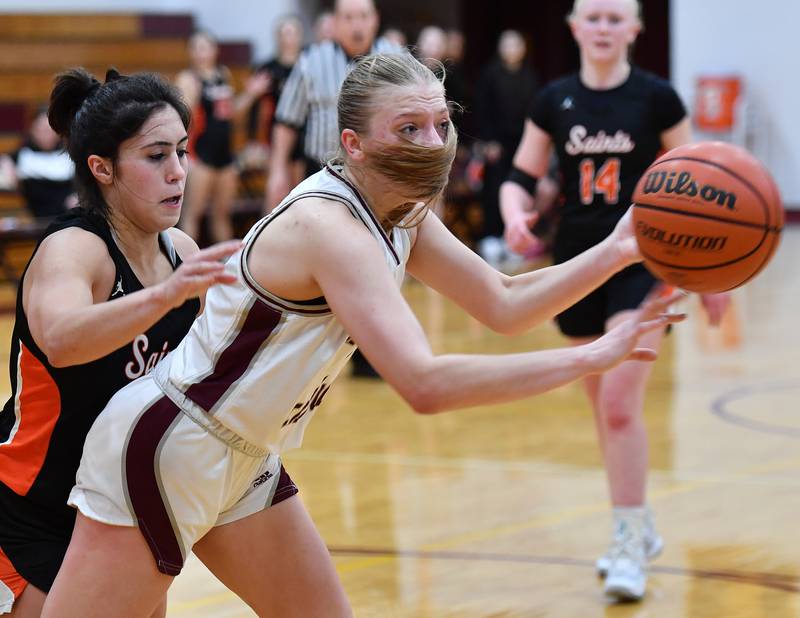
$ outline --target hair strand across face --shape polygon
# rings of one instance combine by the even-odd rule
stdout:
[[[386,143],[370,150],[366,166],[371,170],[381,175],[394,190],[412,200],[389,215],[389,224],[395,225],[401,221],[420,203],[429,204],[440,196],[446,187],[457,146],[457,134],[450,122],[441,146],[420,145],[406,139],[398,143]],[[350,129],[361,135],[368,135],[371,119],[390,91],[409,88],[423,88],[434,85],[440,88],[444,77],[443,67],[440,78],[429,68],[407,53],[367,56],[357,61],[342,85],[338,105],[339,132]],[[340,145],[337,160],[347,161],[347,155]]]

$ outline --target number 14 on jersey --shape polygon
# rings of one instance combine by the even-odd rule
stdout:
[[[580,161],[580,194],[581,200],[584,205],[592,204],[596,194],[603,194],[606,204],[616,204],[619,198],[620,176],[620,159],[612,156],[605,161],[599,170],[595,171],[595,161],[589,157]]]

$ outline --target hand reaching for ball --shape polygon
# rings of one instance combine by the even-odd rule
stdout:
[[[634,233],[633,214],[633,207],[627,209],[625,214],[616,225],[609,239],[619,254],[622,261],[626,264],[633,264],[642,260],[642,256]]]

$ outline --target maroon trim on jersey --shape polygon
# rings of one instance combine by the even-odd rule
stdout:
[[[158,469],[157,453],[160,443],[177,417],[182,414],[179,408],[167,397],[163,397],[158,400],[139,418],[130,435],[125,454],[125,479],[129,498],[140,529],[153,554],[158,570],[165,574],[175,576],[179,574],[183,566],[184,557],[166,505],[167,497],[162,494],[160,488],[160,473]]]
[[[281,319],[282,313],[259,301],[255,301],[249,310],[241,325],[241,329],[236,336],[217,358],[212,373],[199,382],[192,385],[185,392],[186,396],[209,413],[236,381],[240,379],[261,347],[271,334]]]
[[[249,271],[248,260],[256,241],[265,228],[280,215],[288,210],[288,207],[301,199],[318,196],[325,197],[321,192],[307,192],[299,195],[282,205],[281,209],[273,212],[273,214],[261,220],[260,225],[253,233],[244,249],[240,255],[240,267],[243,279],[248,288],[259,298],[268,304],[277,306],[281,310],[306,315],[324,315],[332,313],[323,296],[319,298],[323,303],[314,303],[315,298],[306,305],[290,300],[279,297],[262,288],[253,278]],[[340,197],[330,193],[340,201]]]
[[[374,214],[356,187],[341,174],[338,173],[330,164],[326,164],[325,169],[336,178],[346,185],[358,199],[361,205],[383,237],[398,265],[400,265],[401,261],[391,240],[383,228],[379,223]]]
[[[314,310],[303,310],[293,306],[286,305],[280,301],[277,297],[270,297],[265,295],[245,277],[245,282],[252,292],[262,301],[274,305],[283,311],[291,312],[304,315],[318,316],[321,315],[327,315],[332,313],[329,308]]]

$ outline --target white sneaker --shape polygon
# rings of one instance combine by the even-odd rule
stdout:
[[[645,595],[647,580],[647,553],[645,545],[645,536],[648,529],[656,537],[649,511],[646,507],[635,507],[631,508],[614,508],[615,526],[612,546],[608,555],[610,561],[607,568],[604,588],[605,594],[621,601],[638,601]]]
[[[643,529],[644,548],[647,561],[652,561],[660,555],[664,546],[663,538],[657,533],[653,519],[652,512],[649,507],[639,507],[644,509],[643,517],[644,531]],[[616,554],[617,535],[616,528],[619,524],[619,519],[627,509],[621,508],[614,508],[615,529],[610,547],[605,554],[596,560],[596,569],[599,577],[605,578],[612,562],[612,556]]]
[[[628,540],[618,545],[618,552],[613,558],[606,576],[604,590],[605,594],[621,601],[638,601],[644,596],[647,582],[646,561],[643,542],[631,536]]]
[[[651,561],[657,558],[662,552],[664,545],[663,539],[656,531],[651,529],[646,531],[644,537],[644,547],[646,560]],[[605,554],[596,560],[596,569],[599,577],[605,578],[609,570],[615,549],[613,542]]]

